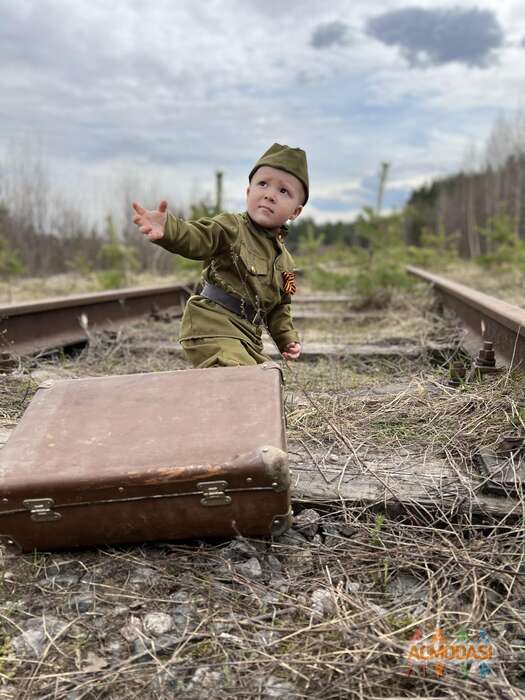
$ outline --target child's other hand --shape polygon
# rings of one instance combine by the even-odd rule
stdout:
[[[297,359],[300,355],[301,351],[301,344],[297,342],[293,342],[288,344],[282,352],[282,356],[287,360],[293,360]]]
[[[132,221],[139,227],[140,231],[152,241],[160,239],[164,236],[164,227],[166,222],[168,205],[167,201],[162,200],[159,205],[157,210],[146,210],[137,202],[133,202],[132,206],[136,214]]]

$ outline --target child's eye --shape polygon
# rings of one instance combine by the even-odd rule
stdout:
[[[262,186],[266,185],[266,181],[259,181],[258,185],[259,184],[261,186]]]
[[[286,188],[282,187],[280,191],[281,191],[281,193],[285,194],[289,194],[289,192]]]

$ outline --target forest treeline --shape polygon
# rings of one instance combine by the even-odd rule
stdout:
[[[489,258],[497,251],[525,264],[525,115],[520,113],[512,119],[502,116],[495,123],[481,157],[471,149],[460,172],[414,190],[402,211],[382,217],[371,209],[364,209],[356,221],[319,224],[308,218],[301,218],[290,227],[288,242],[292,251],[305,254],[332,246],[369,249],[375,233],[376,245],[386,230],[395,232],[397,246],[419,247],[433,245],[438,253],[446,248],[466,258]],[[50,211],[50,189],[41,162],[25,160],[25,167],[9,180],[1,179],[3,174],[16,172],[17,162],[8,163],[0,175],[0,277],[5,279],[15,275],[44,276],[71,271],[82,274],[97,271],[101,274],[101,287],[117,286],[127,279],[129,272],[147,271],[160,275],[172,272],[175,266],[183,269],[186,263],[177,256],[162,255],[162,250],[138,235],[129,218],[125,225],[117,229],[111,214],[100,228],[88,226],[81,212],[55,199]],[[178,213],[189,218],[218,213],[221,205],[203,201],[193,204],[190,211]],[[130,201],[125,201],[126,210],[131,212]]]

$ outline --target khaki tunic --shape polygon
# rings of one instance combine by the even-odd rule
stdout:
[[[290,306],[291,297],[283,291],[283,272],[293,272],[294,261],[283,243],[287,228],[283,227],[276,234],[258,225],[246,214],[225,214],[185,222],[168,213],[163,238],[155,242],[167,250],[187,258],[204,261],[202,279],[249,303],[262,314],[269,332],[281,352],[290,342],[299,342],[299,336],[293,325]],[[262,327],[255,325],[200,295],[193,295],[187,303],[181,325],[180,340],[188,356],[195,366],[254,364],[267,361],[261,341]]]

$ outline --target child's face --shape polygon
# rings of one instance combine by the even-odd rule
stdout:
[[[254,174],[247,190],[247,211],[251,218],[260,225],[269,229],[277,229],[288,221],[296,218],[302,210],[302,203],[304,199],[303,187],[299,179],[291,174],[270,166],[261,166]]]

